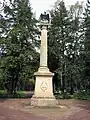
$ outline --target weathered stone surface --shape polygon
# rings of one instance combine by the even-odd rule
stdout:
[[[50,72],[47,66],[47,30],[46,28],[48,27],[44,25],[42,28],[41,35],[41,41],[40,56],[40,66],[38,70],[39,71],[34,74],[36,76],[35,91],[33,97],[31,99],[31,105],[36,106],[53,106],[57,105],[57,102],[53,94],[53,89],[52,85],[53,87],[52,82],[52,78],[54,74]]]
[[[58,103],[54,97],[55,96],[51,97],[41,97],[33,96],[31,100],[31,105],[34,106],[39,106],[43,107],[47,106],[52,107],[56,106]]]
[[[47,33],[46,26],[44,26],[42,27],[41,36],[41,41],[40,54],[40,66],[46,66],[47,68]]]
[[[44,97],[53,97],[53,93],[52,82],[52,74],[46,73],[48,74],[44,73],[37,73],[36,77],[35,90],[34,94],[35,96]]]

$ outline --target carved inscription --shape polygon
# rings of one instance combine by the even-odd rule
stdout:
[[[47,83],[43,81],[40,86],[41,89],[44,93],[46,91],[48,87]]]

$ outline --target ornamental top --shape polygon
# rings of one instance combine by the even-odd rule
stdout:
[[[45,11],[43,15],[41,12],[40,18],[40,22],[43,23],[49,23],[50,21],[49,14],[45,14],[47,13]]]

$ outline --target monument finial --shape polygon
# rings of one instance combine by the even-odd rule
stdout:
[[[50,17],[49,19],[49,13],[48,15],[45,11],[43,15],[42,12],[40,16],[40,21],[44,23],[49,23],[50,19],[49,21]]]

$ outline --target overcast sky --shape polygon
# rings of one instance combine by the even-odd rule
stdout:
[[[57,0],[30,0],[31,5],[33,9],[33,12],[36,12],[36,17],[38,18],[42,12],[43,13],[44,11],[48,11],[46,10],[51,9],[54,4]],[[68,6],[74,4],[78,1],[81,1],[79,2],[84,1],[84,3],[88,0],[64,0],[66,6]],[[1,2],[4,0],[0,0]],[[5,0],[7,1],[9,0]]]
[[[30,2],[32,6],[34,13],[36,10],[36,15],[38,18],[40,14],[47,10],[51,8],[51,5],[52,7],[57,0],[29,0],[32,2]],[[76,3],[78,1],[76,0],[64,0],[66,6],[68,6]],[[85,1],[87,0],[77,0],[81,2],[82,1],[86,2]]]

